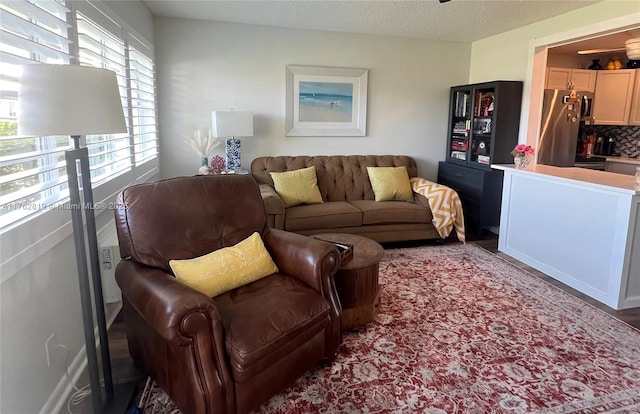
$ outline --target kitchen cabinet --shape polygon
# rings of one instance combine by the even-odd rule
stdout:
[[[633,97],[630,116],[629,117],[629,125],[640,125],[640,70],[636,69],[635,81],[633,91]]]
[[[546,85],[546,89],[567,89],[592,92],[595,91],[597,71],[591,70],[551,67],[548,67],[547,70]]]
[[[593,123],[600,125],[628,125],[631,111],[632,98],[634,91],[634,87],[637,69],[622,69],[620,70],[606,70],[598,71],[595,91],[594,95],[593,118]]]

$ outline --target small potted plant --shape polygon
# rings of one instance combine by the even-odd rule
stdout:
[[[209,174],[210,170],[208,157],[214,148],[222,143],[216,138],[211,136],[211,129],[206,136],[202,135],[199,129],[195,129],[191,138],[188,142],[191,146],[201,158],[201,166],[198,172],[199,174],[204,175]]]
[[[516,168],[525,168],[530,162],[532,157],[535,153],[534,149],[530,145],[522,144],[518,144],[511,152],[514,158],[514,163],[516,166]]]
[[[219,155],[215,155],[215,156],[211,158],[210,166],[210,170],[215,174],[220,174],[223,170],[224,172],[225,168],[226,164],[224,159],[220,156]]]

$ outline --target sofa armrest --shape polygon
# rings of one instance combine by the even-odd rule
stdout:
[[[428,200],[424,195],[417,193],[414,190],[413,194],[414,198],[414,203],[426,208],[430,208]]]
[[[281,272],[295,277],[320,293],[329,303],[331,307],[331,333],[327,337],[325,345],[328,359],[334,357],[342,340],[341,317],[342,310],[334,282],[334,276],[340,264],[340,257],[338,251],[333,244],[306,236],[276,229],[272,229],[265,234],[264,241],[271,254],[274,261]]]
[[[267,225],[271,228],[280,229],[284,229],[284,221],[285,209],[284,204],[274,188],[266,184],[260,184],[259,186],[261,195],[263,200],[267,216]]]

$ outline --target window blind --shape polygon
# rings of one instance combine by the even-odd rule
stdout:
[[[14,1],[0,3],[0,95],[0,228],[21,219],[59,201],[68,196],[64,152],[69,146],[69,136],[25,137],[17,135],[18,81],[21,71],[20,65],[41,63],[58,64],[67,64],[71,62],[68,15],[70,10],[62,3],[57,1]]]
[[[135,164],[139,165],[147,161],[157,157],[158,149],[156,126],[156,110],[153,61],[133,47],[129,47],[131,101],[132,109],[131,113],[133,129],[134,151]]]
[[[123,41],[102,29],[81,13],[77,12],[78,53],[80,65],[98,67],[116,72],[125,119],[129,127],[128,109],[127,68],[126,64],[125,45]],[[131,165],[131,147],[129,135],[125,134],[113,134],[91,135],[86,136],[86,143],[89,153],[89,161],[93,185],[130,169]]]
[[[52,64],[77,64],[103,68],[114,71],[117,77],[128,133],[85,137],[90,156],[91,177],[94,188],[109,181],[108,194],[112,194],[114,182],[123,185],[156,170],[158,154],[155,86],[155,77],[151,46],[135,37],[98,7],[96,3],[59,0],[13,0],[0,3],[0,124],[0,231],[36,213],[53,207],[68,198],[68,186],[63,152],[71,147],[69,136],[27,137],[17,135],[18,84],[22,65],[43,63]],[[114,180],[118,176],[133,171],[132,175]]]

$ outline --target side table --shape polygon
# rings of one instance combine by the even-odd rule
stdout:
[[[350,329],[362,326],[374,320],[379,308],[380,295],[379,276],[379,262],[385,252],[380,244],[368,238],[356,235],[343,233],[324,233],[310,236],[322,240],[353,245],[353,254],[352,258],[341,264],[335,276],[334,280],[342,308],[342,329]]]

